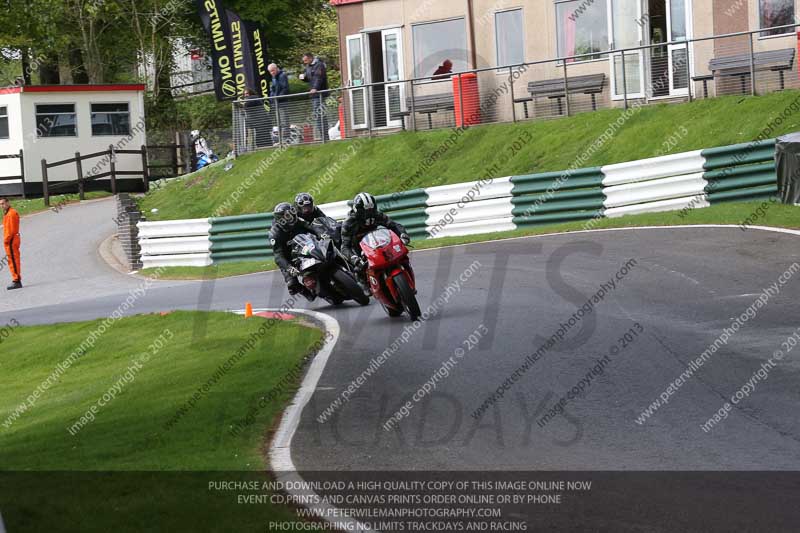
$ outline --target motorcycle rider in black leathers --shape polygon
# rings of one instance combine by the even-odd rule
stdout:
[[[320,208],[316,206],[313,197],[308,193],[304,192],[296,195],[295,200],[295,206],[298,216],[307,223],[312,224],[316,220],[320,218],[328,219],[329,218]],[[339,248],[341,247],[341,224],[335,222],[331,217],[330,221],[332,232],[331,236],[335,245]]]
[[[381,226],[385,227],[396,233],[405,244],[410,243],[410,237],[402,225],[392,220],[378,209],[376,200],[370,193],[361,192],[354,198],[352,208],[342,226],[342,254],[350,260],[351,264],[359,273],[359,282],[366,287],[366,282],[364,274],[362,253],[359,243],[365,235]]]
[[[308,223],[312,223],[315,219],[326,216],[319,207],[315,205],[313,197],[308,193],[303,192],[296,195],[295,200],[295,206],[299,217]]]
[[[310,292],[302,284],[298,278],[299,272],[291,263],[291,250],[289,244],[292,239],[300,234],[310,233],[320,238],[324,238],[325,232],[323,228],[313,225],[298,217],[295,207],[285,202],[277,205],[273,211],[274,218],[272,227],[270,231],[270,241],[274,255],[274,260],[284,276],[288,290],[291,295],[302,293],[308,298],[312,299]]]

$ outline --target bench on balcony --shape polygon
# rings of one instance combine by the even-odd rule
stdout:
[[[566,96],[563,78],[528,82],[527,90],[530,96],[514,99],[515,104],[520,103],[524,105],[525,118],[529,118],[528,103],[539,97],[544,97],[557,100],[559,116],[564,114],[563,103],[562,99]],[[605,73],[569,77],[567,81],[569,94],[585,94],[591,96],[593,110],[597,109],[596,95],[602,93],[605,82]]]
[[[421,95],[415,95],[412,101],[412,97],[407,97],[407,103],[405,111],[398,111],[391,114],[391,119],[395,120],[412,115],[412,108],[415,113],[427,114],[428,118],[429,129],[432,129],[432,115],[441,111],[454,111],[455,107],[453,93],[439,93],[441,94]]]
[[[747,79],[751,74],[750,53],[741,54],[714,58],[709,61],[710,74],[694,76],[692,81],[702,81],[704,97],[708,96],[708,82],[716,77],[720,78],[729,77],[739,77],[742,93],[748,93],[748,86]],[[763,71],[779,72],[780,91],[785,88],[785,72],[792,69],[795,56],[795,48],[789,48],[753,53],[753,68],[756,72]]]

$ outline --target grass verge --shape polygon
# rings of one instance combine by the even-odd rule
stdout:
[[[690,210],[684,213],[678,211],[630,215],[618,218],[606,218],[595,220],[589,228],[585,221],[545,225],[512,231],[416,241],[412,244],[417,250],[464,244],[551,233],[570,232],[588,229],[601,229],[644,226],[708,224],[741,224],[755,213],[760,206],[767,205],[766,214],[751,224],[778,227],[800,229],[800,207],[754,201],[752,202],[734,202],[719,204],[706,208]],[[196,268],[190,267],[168,267],[164,269],[160,279],[208,279],[209,273],[213,272],[214,279],[238,275],[250,274],[273,270],[277,267],[272,262],[262,263],[243,263],[222,264],[215,267]],[[156,269],[145,269],[139,273],[146,275],[153,275]]]
[[[80,202],[78,194],[68,194],[64,195],[50,196],[50,206],[45,206],[42,198],[24,199],[16,199],[12,200],[13,207],[18,211],[21,216],[49,210],[59,210],[66,205]],[[85,192],[85,199],[89,200],[111,196],[111,192],[99,191]]]
[[[265,530],[268,520],[297,520],[289,509],[269,504],[237,506],[237,491],[211,490],[208,483],[238,479],[267,480],[264,456],[265,430],[273,425],[297,386],[293,383],[255,413],[254,422],[234,437],[229,429],[244,418],[252,406],[303,361],[323,335],[318,330],[291,322],[280,322],[270,328],[184,413],[171,427],[169,423],[186,403],[266,322],[258,317],[249,320],[227,313],[176,312],[166,315],[147,315],[121,319],[113,324],[28,410],[7,427],[0,423],[0,506],[8,531],[152,531]],[[0,392],[0,422],[4,421],[101,323],[101,321],[15,328],[4,341],[1,359],[4,379]],[[112,389],[116,396],[99,408],[88,423],[73,434],[70,429]],[[161,349],[153,346],[161,334]],[[150,354],[146,363],[141,354]]]

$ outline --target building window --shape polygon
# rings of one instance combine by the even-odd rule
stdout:
[[[585,54],[594,54],[589,56],[575,59],[569,62],[599,59],[604,56],[599,53],[609,51],[608,18],[608,6],[606,0],[598,0],[591,2],[584,0],[571,0],[556,3],[556,20],[558,53],[559,57],[567,57]]]
[[[36,104],[36,132],[38,137],[72,137],[77,136],[77,128],[75,108],[75,104]]]
[[[467,70],[467,43],[465,22],[464,18],[414,25],[412,31],[415,77],[420,78],[426,77],[447,78],[449,74]]]
[[[497,66],[516,65],[524,63],[524,33],[523,12],[521,8],[507,11],[497,12],[495,16],[496,50],[496,56]]]
[[[2,106],[0,109],[0,139],[9,139],[9,127],[8,110],[7,106]]]
[[[759,0],[760,29],[789,25],[795,23],[795,18],[794,0]],[[794,28],[785,28],[762,32],[760,36],[780,35],[794,32]]]
[[[126,103],[99,103],[95,104],[91,104],[91,114],[92,136],[126,136],[130,134],[130,118],[129,105]]]

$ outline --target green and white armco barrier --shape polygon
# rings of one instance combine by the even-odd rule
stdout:
[[[414,239],[427,239],[507,231],[531,226],[643,213],[706,207],[719,202],[765,199],[778,193],[773,139],[731,146],[701,150],[599,167],[498,178],[486,178],[478,181],[418,189],[377,196],[379,207],[405,226]],[[233,261],[264,261],[272,258],[268,235],[272,222],[272,213],[193,220],[138,223],[144,268],[164,266],[200,266]],[[344,220],[350,208],[347,200],[319,206],[325,213],[338,220]]]

